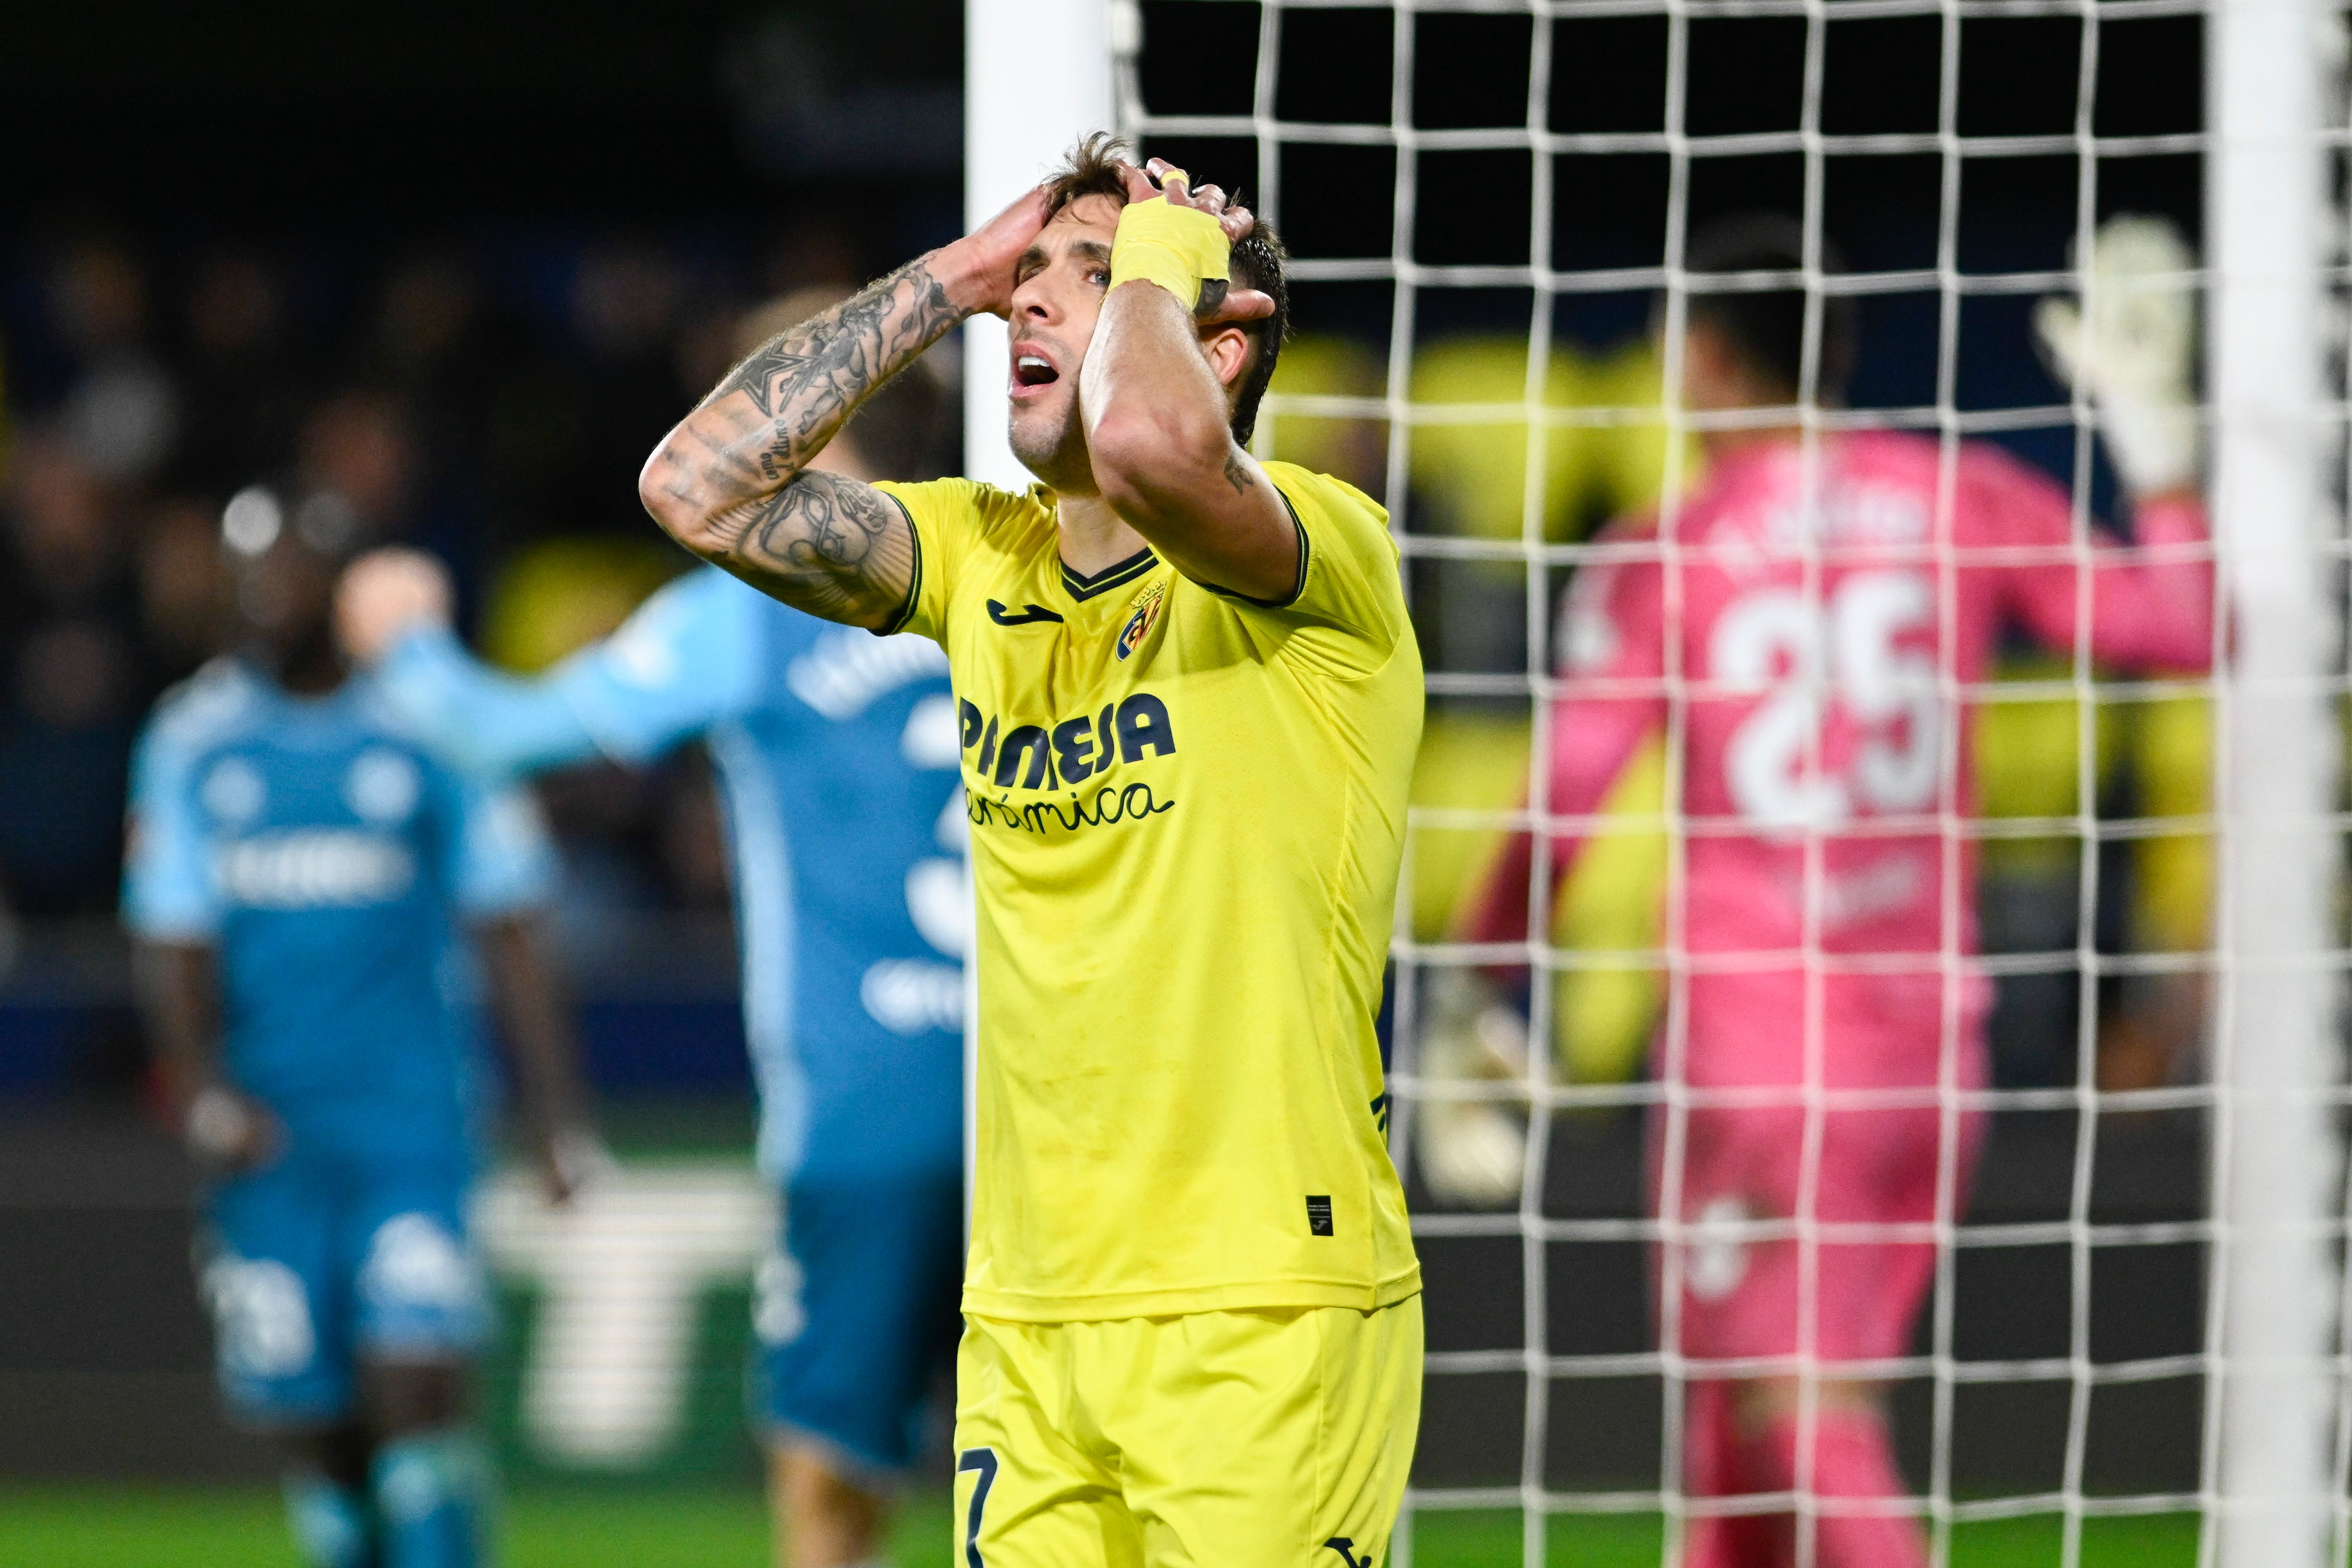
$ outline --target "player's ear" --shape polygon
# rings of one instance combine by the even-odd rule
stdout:
[[[1221,385],[1230,394],[1247,373],[1254,352],[1254,344],[1249,334],[1237,326],[1226,325],[1207,331],[1202,338],[1202,351]]]

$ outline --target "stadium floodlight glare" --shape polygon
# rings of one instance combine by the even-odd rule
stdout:
[[[2087,635],[2037,693],[2074,712],[2074,806],[2030,826],[2073,845],[2079,932],[2053,951],[2002,955],[1990,973],[2068,973],[2081,983],[2074,1080],[2046,1088],[1936,1090],[1948,1128],[1966,1110],[2038,1112],[2074,1122],[2063,1217],[2030,1225],[1972,1222],[1945,1170],[1937,1280],[1922,1351],[1877,1370],[1928,1385],[1935,1419],[1927,1467],[1908,1479],[1937,1565],[1953,1561],[1955,1528],[2029,1514],[2053,1517],[2067,1568],[2084,1560],[2086,1530],[2134,1514],[2196,1514],[2200,1564],[2312,1568],[2352,1552],[2352,1350],[2345,1313],[2344,854],[2340,767],[2346,694],[2344,214],[2336,205],[2347,145],[2342,15],[2312,0],[1162,0],[1146,37],[1115,26],[1118,128],[1148,152],[1213,139],[1244,169],[1216,168],[1292,240],[1292,283],[1389,289],[1378,376],[1358,385],[1269,395],[1255,444],[1274,452],[1286,418],[1367,421],[1383,430],[1386,500],[1409,572],[1479,561],[1523,574],[1528,676],[1432,663],[1431,699],[1518,700],[1535,756],[1544,756],[1560,574],[1625,547],[1560,542],[1549,517],[1547,445],[1611,423],[1659,425],[1669,512],[1692,422],[1667,400],[1562,405],[1547,384],[1559,300],[1663,290],[1664,377],[1675,382],[1690,289],[1683,261],[1696,182],[1736,157],[1801,160],[1811,365],[1829,295],[1932,297],[1934,393],[1866,418],[1958,438],[2072,425],[2076,566],[2090,567],[2094,478],[2101,455],[2124,467],[2084,385],[2039,406],[1989,407],[1960,394],[1980,332],[2030,333],[2024,303],[2074,295],[2085,321],[2099,311],[2091,237],[2127,205],[2136,159],[2202,159],[2205,261],[2158,284],[2203,293],[2210,509],[2224,606],[2216,679],[2120,684],[2091,662]],[[1656,1512],[1669,1563],[1696,1514],[1680,1472],[1685,1363],[1669,1351],[1564,1355],[1550,1347],[1559,1243],[1684,1241],[1681,1221],[1548,1214],[1545,1163],[1560,1112],[1643,1105],[1674,1124],[1690,1092],[1675,1080],[1683,1023],[1673,978],[1692,967],[1677,930],[1685,825],[1667,789],[1667,917],[1659,952],[1601,953],[1558,949],[1540,877],[1528,947],[1500,953],[1413,934],[1410,894],[1400,900],[1391,1148],[1411,1166],[1416,1107],[1485,1092],[1420,1072],[1414,1026],[1433,973],[1516,959],[1545,978],[1608,962],[1653,963],[1667,976],[1659,1075],[1633,1084],[1567,1081],[1551,1058],[1553,987],[1533,986],[1525,1077],[1493,1098],[1525,1111],[1530,1133],[1517,1201],[1505,1211],[1422,1214],[1416,1235],[1517,1242],[1520,1344],[1431,1353],[1430,1379],[1523,1375],[1521,1466],[1515,1483],[1417,1489],[1393,1551],[1411,1568],[1412,1510],[1521,1510],[1528,1568],[1546,1562],[1555,1519]],[[2100,706],[2210,689],[2220,742],[2211,816],[2102,819]],[[2100,950],[2092,920],[2112,891],[2103,849],[2156,833],[2214,836],[2219,883],[2206,952],[2123,955]],[[2095,1056],[2101,982],[2160,973],[2211,976],[2210,1061],[2161,1088],[2103,1089]],[[1832,159],[1910,158],[1937,170],[1933,261],[1832,276],[1819,264]],[[2071,1274],[2061,1354],[2006,1361],[1962,1355],[1954,1340],[1960,1258],[2026,1245],[2063,1247]],[[1994,134],[1962,114],[1963,29],[2033,18],[2073,29],[2079,50],[2068,128]],[[1801,97],[1783,124],[1694,132],[1693,28],[1769,16],[1805,30]],[[1430,154],[1524,153],[1528,169],[1525,259],[1441,265],[1415,250]],[[2166,1111],[2206,1117],[2210,1205],[2191,1218],[2126,1226],[2094,1212],[2117,1113]],[[1941,28],[1933,127],[1852,134],[1822,118],[1832,73],[1872,68],[1827,39],[1849,16]],[[1556,1391],[1579,1380],[1640,1377],[1661,1387],[1654,1485],[1597,1489],[1553,1475]],[[1415,362],[1437,300],[1483,289],[1525,299],[1525,384],[1517,399],[1415,401]],[[2119,1489],[2089,1468],[2095,1397],[2170,1380],[2197,1382],[2204,1427],[2195,1487]],[[1663,125],[1569,133],[1551,125],[1555,65],[1591,71],[1575,30],[1629,16],[1656,18],[1665,36]],[[2137,1245],[2203,1250],[2202,1351],[2132,1360],[2093,1340],[2116,1249]],[[1580,160],[1635,157],[1663,166],[1664,238],[1650,262],[1570,263],[1555,237],[1555,188]],[[1449,530],[1408,488],[1436,432],[1482,423],[1525,433],[1525,487],[1517,537]],[[2063,1458],[2049,1485],[1991,1497],[1955,1476],[1955,1405],[1981,1392],[2063,1389]],[[2115,133],[2101,108],[2129,58],[2102,34],[2162,18],[2206,17],[2204,130]],[[2067,265],[2018,263],[1963,241],[1962,184],[2033,157],[2068,164],[2074,205]],[[1301,112],[1286,35],[1327,37],[1340,10],[1387,13],[1387,111]],[[1247,110],[1151,101],[1156,51],[1192,56],[1194,14],[1255,15],[1258,55]],[[1318,254],[1286,220],[1285,167],[1302,149],[1389,214],[1385,253]],[[1423,29],[1471,14],[1527,19],[1526,72],[1415,79]],[[1430,835],[1475,827],[1551,833],[1541,767],[1521,810],[1415,807],[1407,879]],[[1972,853],[1994,833],[1948,808],[1937,820],[1948,858]],[[1971,43],[1972,102],[2021,61]],[[1811,435],[1862,420],[1808,395],[1802,422]],[[1959,685],[1946,646],[1937,672],[1948,712],[1990,693]],[[1449,94],[1483,109],[1432,128],[1415,116]],[[1682,1146],[1668,1140],[1662,1181],[1674,1191]],[[1670,663],[1665,689],[1676,716],[1689,698]]]
[[[250,485],[234,493],[224,509],[220,526],[224,542],[236,553],[248,557],[260,555],[275,543],[282,528],[282,508],[275,493],[264,486]]]

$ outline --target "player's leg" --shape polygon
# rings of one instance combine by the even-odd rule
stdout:
[[[1811,1537],[1811,1561],[1825,1568],[1926,1568],[1922,1532],[1906,1507],[1909,1490],[1895,1462],[1881,1384],[1838,1373],[1839,1366],[1900,1356],[1933,1277],[1936,1250],[1928,1241],[1824,1239],[1813,1248],[1810,1356],[1822,1370],[1810,1391],[1795,1376],[1752,1380],[1734,1388],[1733,1413],[1747,1490],[1804,1493],[1822,1504],[1797,1520],[1781,1515],[1774,1529],[1771,1561],[1791,1559],[1801,1534]],[[1916,1225],[1934,1217],[1940,1121],[1933,1110],[1832,1110],[1823,1115],[1813,1199],[1820,1219],[1834,1224]],[[1794,1296],[1794,1280],[1782,1284],[1782,1295]]]
[[[960,1172],[949,1171],[885,1178],[796,1181],[785,1194],[781,1245],[760,1267],[754,1312],[759,1344],[753,1405],[770,1454],[770,1489],[778,1568],[848,1568],[879,1562],[889,1513],[888,1500],[917,1454],[942,1370],[953,1355],[961,1263],[962,1215]]]
[[[1171,1319],[1086,1325],[1097,1350],[1080,1368],[1081,1386],[1105,1405],[1104,1431],[1118,1449],[1124,1501],[1139,1521],[1149,1568],[1365,1568],[1384,1562],[1408,1475],[1419,1423],[1423,1352],[1422,1301],[1418,1296],[1377,1311],[1327,1308],[1257,1312],[1201,1312]]]
[[[1705,1501],[1731,1498],[1749,1489],[1743,1471],[1744,1444],[1733,1410],[1734,1385],[1721,1379],[1692,1381],[1685,1394],[1683,1488],[1687,1497],[1702,1500],[1702,1510],[1693,1512],[1685,1531],[1679,1568],[1735,1568],[1766,1560],[1769,1548],[1757,1538],[1769,1522],[1748,1514],[1705,1510]]]
[[[1896,1354],[1920,1294],[1913,1253],[1924,1253],[1932,1271],[1933,1247],[1806,1247],[1795,1240],[1743,1234],[1743,1227],[1789,1219],[1799,1210],[1806,1117],[1792,1108],[1696,1110],[1689,1116],[1683,1212],[1690,1229],[1681,1268],[1680,1325],[1684,1350],[1698,1363],[1791,1355],[1802,1348],[1833,1373],[1836,1363]],[[1791,1375],[1696,1383],[1685,1412],[1685,1479],[1695,1498],[1799,1493],[1844,1501],[1890,1502],[1906,1495],[1882,1415],[1882,1391],[1873,1383],[1831,1375],[1814,1379],[1811,1428],[1803,1417],[1804,1385]],[[1916,1524],[1900,1515],[1832,1512],[1811,1521],[1816,1568],[1909,1568],[1924,1563]],[[1778,1568],[1795,1560],[1796,1516],[1742,1512],[1719,1514],[1691,1532],[1684,1568]],[[1879,1218],[1930,1218],[1912,1213],[1910,1196],[1872,1188],[1884,1137],[1858,1141],[1836,1114],[1822,1134],[1817,1188],[1871,1200]],[[1853,1218],[1853,1203],[1822,1205],[1823,1218]],[[1813,1273],[1811,1313],[1802,1310],[1807,1272]],[[1800,1456],[1800,1439],[1811,1430],[1810,1450]],[[1800,1338],[1810,1320],[1811,1344]]]
[[[1662,1112],[1651,1123],[1649,1161],[1654,1211],[1671,1202],[1685,1227],[1679,1251],[1656,1256],[1663,1275],[1678,1285],[1673,1322],[1680,1349],[1694,1368],[1684,1405],[1683,1486],[1697,1507],[1685,1539],[1681,1568],[1765,1568],[1779,1562],[1789,1534],[1785,1518],[1749,1511],[1754,1494],[1788,1490],[1755,1466],[1753,1443],[1739,1416],[1753,1381],[1715,1373],[1714,1363],[1791,1354],[1796,1348],[1798,1258],[1794,1244],[1765,1228],[1794,1213],[1805,1121],[1792,1087],[1780,1103],[1697,1104],[1683,1115],[1673,1170],[1666,1168],[1672,1126]],[[1754,975],[1694,981],[1685,1058],[1691,1083],[1701,1090],[1792,1083],[1801,1078],[1801,1047],[1792,1030],[1764,1027],[1772,1020],[1801,1016],[1802,997],[1794,975]]]
[[[1885,1414],[1885,1387],[1873,1382],[1823,1378],[1815,1386],[1809,1453],[1801,1456],[1801,1444],[1808,1428],[1798,1379],[1751,1380],[1740,1386],[1732,1404],[1743,1491],[1790,1493],[1799,1489],[1827,1504],[1801,1526],[1786,1514],[1766,1518],[1735,1563],[1793,1563],[1799,1530],[1810,1531],[1818,1568],[1924,1568],[1927,1561],[1918,1527],[1906,1513],[1874,1507],[1901,1503],[1908,1490],[1896,1467]],[[1864,1505],[1848,1512],[1842,1504]]]
[[[456,1357],[394,1357],[379,1353],[361,1362],[359,1380],[371,1447],[369,1483],[381,1524],[383,1568],[471,1568],[487,1560],[486,1527],[491,1489],[487,1457],[470,1422],[471,1363]]]
[[[1926,1568],[1927,1551],[1895,1453],[1883,1386],[1834,1374],[1841,1363],[1891,1360],[1905,1354],[1935,1277],[1937,1250],[1932,1241],[1865,1235],[1853,1239],[1823,1238],[1816,1248],[1811,1352],[1826,1373],[1817,1384],[1811,1424],[1802,1415],[1802,1389],[1788,1380],[1750,1390],[1742,1415],[1754,1468],[1776,1489],[1804,1474],[1822,1506],[1806,1524],[1819,1568]],[[1831,1110],[1822,1115],[1814,1201],[1820,1219],[1836,1225],[1920,1227],[1936,1220],[1947,1152],[1955,1185],[1954,1207],[1965,1201],[1983,1127],[1978,1113],[1948,1119],[1934,1107]],[[1944,1026],[1942,980],[1930,974],[1848,981],[1846,1005],[1829,1008],[1827,1055],[1848,1073],[1878,1083],[1935,1083]],[[1965,1091],[1987,1081],[1982,987],[1974,985],[1959,998],[1958,1084]]]
[[[283,1480],[289,1528],[306,1568],[369,1568],[375,1563],[373,1510],[366,1485],[366,1441],[353,1419],[347,1297],[333,1264],[334,1192],[320,1173],[287,1158],[268,1168],[226,1182],[210,1195],[198,1243],[201,1294],[214,1321],[218,1371],[226,1404],[237,1424],[277,1433],[287,1459]]]
[[[469,1397],[472,1361],[488,1331],[487,1287],[467,1233],[464,1214],[467,1174],[456,1168],[427,1164],[371,1173],[362,1179],[346,1218],[342,1255],[353,1282],[354,1331],[360,1363],[360,1411],[373,1444],[369,1478],[381,1532],[383,1568],[472,1568],[486,1560],[491,1480],[485,1447],[472,1426]]]
[[[1685,1408],[1685,1482],[1694,1499],[1736,1500],[1799,1493],[1865,1506],[1807,1518],[1817,1568],[1906,1568],[1920,1561],[1916,1526],[1903,1515],[1869,1510],[1904,1497],[1875,1384],[1833,1375],[1837,1363],[1899,1355],[1923,1287],[1910,1281],[1921,1262],[1932,1273],[1933,1247],[1814,1243],[1787,1234],[1801,1212],[1826,1221],[1921,1221],[1933,1218],[1935,1112],[1834,1111],[1806,1104],[1802,978],[1791,973],[1715,977],[1694,984],[1685,1059],[1694,1087],[1747,1090],[1750,1104],[1702,1104],[1686,1114],[1673,1197],[1686,1228],[1678,1263],[1678,1341],[1698,1370]],[[1799,1516],[1738,1510],[1704,1514],[1685,1540],[1685,1568],[1777,1568],[1794,1560]],[[1825,1076],[1837,1082],[1884,1066],[1863,1058],[1866,1052],[1903,1047],[1918,1031],[1896,1037],[1888,1022],[1832,1005],[1823,1049]],[[1710,1378],[1709,1363],[1801,1355],[1833,1373],[1812,1380],[1812,1418],[1804,1419],[1805,1390],[1796,1376]],[[1661,1123],[1653,1124],[1654,1202],[1667,1197]],[[1769,1102],[1752,1102],[1756,1089],[1773,1090]]]
[[[328,1426],[285,1434],[281,1444],[287,1458],[282,1485],[290,1529],[306,1568],[367,1568],[375,1563],[375,1524],[369,1486],[370,1439],[364,1428],[353,1419]]]
[[[882,1495],[851,1479],[830,1453],[814,1443],[787,1436],[772,1436],[768,1443],[768,1486],[776,1568],[839,1568],[877,1563],[887,1518],[887,1503]]]
[[[1146,1557],[1138,1521],[1121,1494],[1118,1455],[1081,1397],[1077,1372],[1081,1342],[1123,1325],[1091,1323],[1041,1324],[968,1318],[957,1355],[953,1523],[961,1568],[1142,1568]]]

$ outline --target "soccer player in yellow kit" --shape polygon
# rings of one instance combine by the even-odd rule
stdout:
[[[755,353],[665,439],[640,481],[646,507],[686,546],[790,604],[853,626],[934,638],[948,651],[956,689],[978,917],[978,1141],[956,1423],[958,1500],[969,1568],[1360,1568],[1383,1557],[1416,1436],[1423,1342],[1419,1270],[1384,1133],[1387,1103],[1374,1032],[1424,684],[1383,510],[1347,484],[1244,450],[1286,315],[1279,246],[1218,191],[1154,160],[1147,174],[1096,137],[1052,179],[971,235],[924,257]],[[868,485],[806,467],[861,400],[967,316],[984,310],[1011,320],[1012,447],[1040,482],[1018,494],[964,480]]]

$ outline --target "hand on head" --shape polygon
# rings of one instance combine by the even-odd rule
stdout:
[[[336,589],[335,631],[346,655],[356,663],[371,663],[383,657],[411,629],[424,626],[447,626],[451,618],[451,589],[446,571],[433,556],[411,549],[389,548],[370,552],[347,567]]]
[[[1050,217],[1046,185],[1034,186],[968,236],[960,245],[970,253],[975,270],[964,286],[973,290],[960,302],[979,312],[1008,318],[1020,260],[1035,241]]]
[[[1029,190],[961,242],[974,269],[958,279],[954,290],[968,308],[1001,317],[1009,317],[1020,262],[1052,217],[1046,184]],[[1158,157],[1142,167],[1121,165],[1129,203],[1158,200],[1206,212],[1217,218],[1229,244],[1242,242],[1255,229],[1255,216],[1245,206],[1229,205],[1224,191],[1213,184],[1192,187],[1188,174]],[[1206,299],[1197,317],[1202,325],[1235,323],[1272,315],[1276,307],[1271,297],[1258,290],[1229,290],[1213,303]]]
[[[1255,216],[1244,205],[1228,205],[1227,195],[1217,184],[1192,185],[1189,174],[1163,158],[1154,157],[1140,169],[1127,164],[1124,171],[1129,204],[1163,199],[1171,205],[1202,211],[1217,218],[1229,244],[1237,244],[1249,237],[1255,227]],[[1213,300],[1205,291],[1197,317],[1203,325],[1245,321],[1271,315],[1276,308],[1272,297],[1259,290],[1228,290]]]

